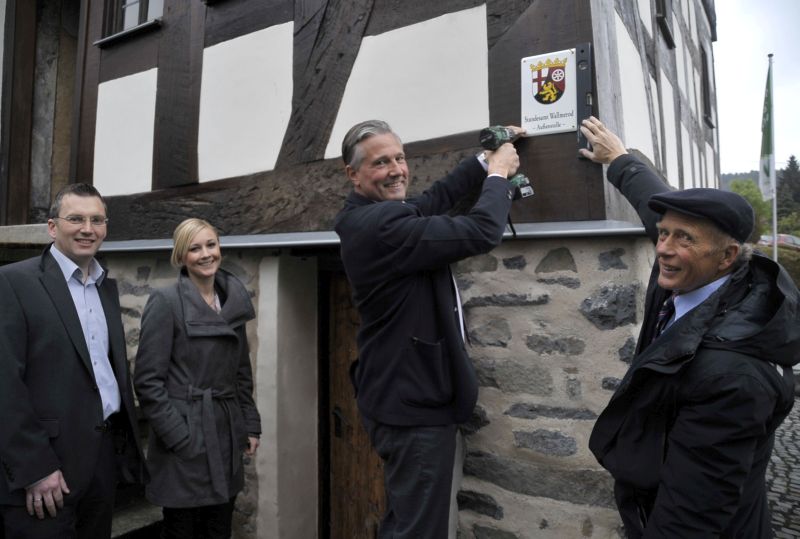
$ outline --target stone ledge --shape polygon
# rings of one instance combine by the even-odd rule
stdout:
[[[32,225],[22,225],[4,226],[0,227],[0,245],[9,246],[44,246],[48,244],[52,241],[48,233],[46,224],[34,224]]]

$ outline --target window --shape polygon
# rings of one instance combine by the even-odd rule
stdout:
[[[712,101],[712,93],[713,73],[710,68],[711,63],[708,51],[705,46],[700,46],[700,53],[702,68],[702,104],[703,118],[708,127],[715,128],[716,121],[714,104]]]
[[[656,19],[666,43],[669,48],[675,48],[674,36],[672,26],[672,0],[656,0]]]
[[[163,12],[164,0],[106,0],[106,11],[104,33],[104,39],[95,43],[101,45],[105,42],[105,38],[122,34],[126,34],[134,32],[141,28],[157,25]]]

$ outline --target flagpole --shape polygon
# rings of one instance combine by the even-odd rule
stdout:
[[[777,194],[778,186],[774,163],[775,140],[774,135],[774,113],[772,107],[774,106],[773,97],[772,71],[773,57],[773,53],[768,53],[769,63],[770,82],[769,86],[770,114],[770,135],[773,157],[771,161],[770,172],[772,179],[773,187],[772,210],[773,246],[773,257],[774,261],[778,262],[778,248],[777,225]]]

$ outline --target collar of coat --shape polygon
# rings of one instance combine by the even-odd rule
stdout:
[[[188,276],[186,269],[182,267],[178,281],[178,290],[183,311],[187,335],[191,337],[228,335],[235,336],[235,329],[256,317],[249,294],[242,283],[231,273],[221,269],[216,272],[214,287],[219,296],[222,307],[218,314],[206,304],[197,288]]]
[[[699,305],[677,321],[660,337],[639,351],[619,388],[624,390],[638,371],[645,369],[665,374],[675,373],[692,359],[700,346],[718,349],[734,349],[738,352],[750,355],[757,359],[787,366],[796,365],[800,359],[800,319],[798,315],[799,293],[791,278],[781,266],[761,254],[755,253],[751,261],[736,270],[729,281]],[[656,301],[670,292],[657,288],[650,301]]]

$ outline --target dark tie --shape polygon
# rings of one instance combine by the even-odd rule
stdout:
[[[658,313],[653,340],[655,340],[664,330],[668,322],[675,312],[674,301],[675,293],[669,295],[662,305]]]

